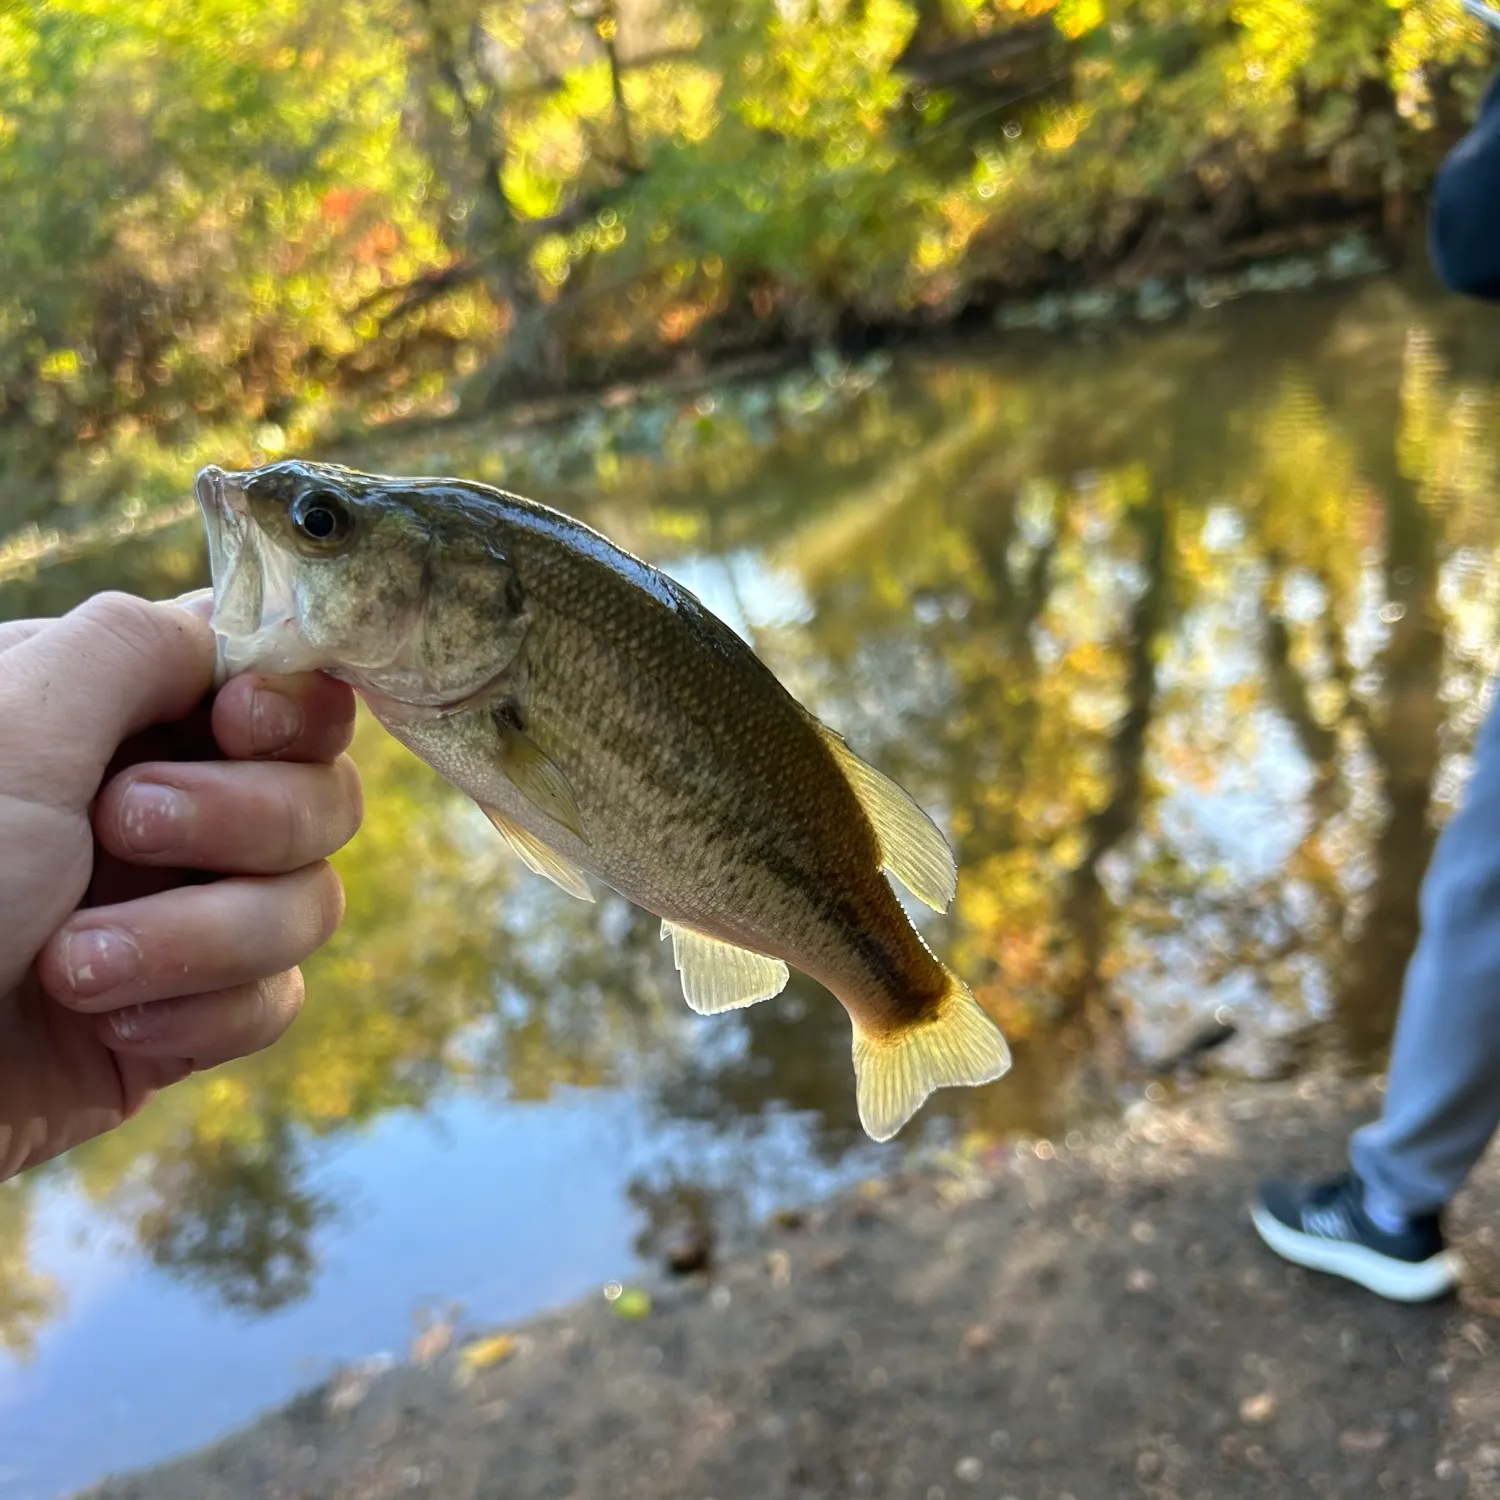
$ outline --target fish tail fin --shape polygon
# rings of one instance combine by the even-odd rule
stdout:
[[[922,1016],[882,1035],[864,1031],[855,1023],[853,1051],[859,1113],[863,1127],[872,1139],[882,1142],[893,1138],[937,1087],[979,1085],[1000,1079],[1011,1067],[1011,1055],[1003,1034],[959,978],[945,970],[948,988]]]

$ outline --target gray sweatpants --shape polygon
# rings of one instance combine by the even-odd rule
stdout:
[[[1481,729],[1464,799],[1439,836],[1420,896],[1421,933],[1406,974],[1391,1056],[1383,1116],[1354,1134],[1350,1150],[1351,1163],[1378,1202],[1410,1216],[1440,1210],[1459,1190],[1500,1127],[1500,704],[1496,704]]]

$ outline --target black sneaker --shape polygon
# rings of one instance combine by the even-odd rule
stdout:
[[[1251,1210],[1252,1222],[1263,1240],[1276,1253],[1295,1264],[1348,1279],[1385,1298],[1405,1302],[1427,1301],[1454,1289],[1460,1278],[1463,1262],[1446,1248],[1439,1217],[1434,1214],[1412,1222],[1399,1234],[1386,1233],[1368,1218],[1363,1208],[1363,1183],[1351,1172],[1330,1181],[1309,1185],[1278,1181],[1265,1184]]]

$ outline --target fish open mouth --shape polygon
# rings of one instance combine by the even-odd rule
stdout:
[[[204,519],[215,607],[210,623],[219,637],[220,673],[227,676],[254,666],[269,671],[295,671],[305,669],[307,650],[297,631],[297,598],[294,560],[266,539],[251,514],[238,478],[215,466],[207,466],[195,478],[195,495]]]
[[[216,600],[220,595],[223,583],[232,567],[233,557],[243,544],[244,517],[228,510],[225,498],[224,471],[216,466],[208,466],[198,473],[195,483],[195,497],[202,515],[206,531],[211,577]]]

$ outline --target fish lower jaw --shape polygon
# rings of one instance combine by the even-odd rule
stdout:
[[[216,683],[221,684],[229,678],[252,670],[272,675],[288,675],[320,669],[327,664],[303,641],[292,620],[284,623],[261,628],[248,635],[226,633],[220,623],[212,622],[216,637]]]

